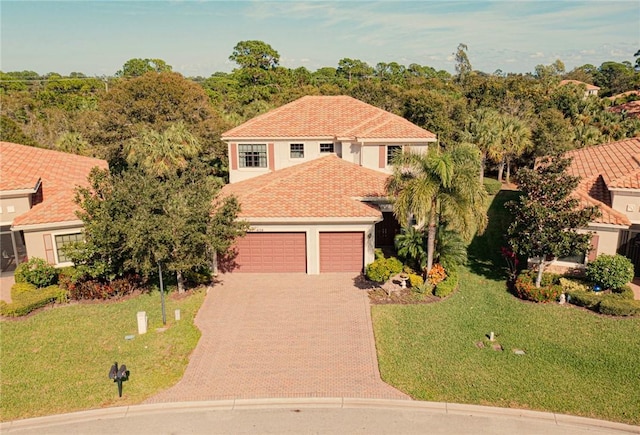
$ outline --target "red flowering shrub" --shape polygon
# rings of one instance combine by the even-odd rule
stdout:
[[[562,286],[556,283],[552,280],[539,288],[535,286],[535,280],[536,272],[532,271],[523,271],[516,279],[514,287],[514,292],[519,298],[536,302],[551,302],[556,301],[563,292]]]

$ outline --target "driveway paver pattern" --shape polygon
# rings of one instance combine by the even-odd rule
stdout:
[[[379,374],[367,291],[356,288],[353,274],[336,273],[317,275],[291,274],[224,274],[209,292],[195,320],[202,334],[183,377],[175,386],[147,400],[148,403],[203,400],[300,397],[347,397],[393,399],[411,399],[382,381]]]

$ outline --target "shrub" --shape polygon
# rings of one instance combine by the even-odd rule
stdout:
[[[590,291],[583,291],[579,290],[577,291],[571,291],[567,292],[568,297],[568,301],[572,304],[590,309],[597,311],[603,296]]]
[[[39,258],[31,258],[26,262],[19,265],[14,273],[14,278],[15,282],[27,282],[39,287],[46,287],[56,283],[58,275],[55,268],[43,259]]]
[[[635,296],[633,291],[629,285],[625,285],[620,288],[614,291],[613,290],[613,295],[615,295],[621,298],[622,299],[634,299]]]
[[[559,278],[559,282],[564,292],[581,291],[588,291],[589,287],[584,283],[574,279],[564,278]]]
[[[45,288],[37,288],[33,287],[31,291],[23,291],[13,298],[13,287],[12,290],[12,303],[8,304],[3,301],[0,304],[0,312],[3,316],[14,317],[23,316],[37,309],[45,306],[51,303],[59,303],[66,302],[67,298],[67,292],[56,285],[52,285]],[[15,285],[21,285],[24,283],[18,283]]]
[[[25,282],[16,282],[11,288],[11,297],[13,301],[14,301],[20,298],[22,294],[30,292],[34,292],[37,288],[32,284]]]
[[[116,279],[108,283],[97,280],[83,280],[71,285],[68,289],[70,298],[75,300],[90,299],[98,299],[103,300],[125,296],[132,293],[140,288],[142,283],[139,275],[129,275],[124,277]]]
[[[632,262],[627,258],[618,254],[614,255],[601,254],[592,262],[587,264],[585,272],[587,279],[599,285],[604,289],[608,289],[615,290],[619,289],[632,280],[634,276],[634,267]]]
[[[502,183],[498,180],[496,178],[496,180],[488,178],[483,178],[483,182],[485,189],[489,195],[496,195],[500,190],[502,186]]]
[[[429,283],[423,282],[424,283],[418,285],[414,287],[412,287],[412,291],[416,293],[421,294],[431,293],[433,288]]]
[[[602,314],[617,316],[629,316],[640,315],[640,301],[612,297],[603,297],[598,307],[598,311]],[[610,296],[616,296],[614,295],[607,295]]]
[[[410,273],[408,274],[410,286],[413,288],[421,285],[424,284],[424,280],[423,280],[422,276],[416,274]]]
[[[544,302],[555,301],[563,293],[563,289],[559,283],[559,276],[551,274],[543,274],[542,284],[539,288],[535,286],[535,279],[537,272],[528,270],[521,273],[516,280],[514,287],[514,291],[519,298],[536,302]]]
[[[435,264],[428,273],[427,276],[429,283],[436,286],[445,279],[447,275],[443,267],[439,264]]]
[[[434,295],[438,297],[443,298],[448,296],[454,292],[458,287],[459,281],[459,277],[457,272],[455,269],[451,269],[446,279],[437,284],[434,290]]]
[[[391,276],[402,272],[403,268],[402,264],[396,257],[386,258],[382,257],[377,259],[366,267],[366,275],[369,280],[381,283],[386,282]]]

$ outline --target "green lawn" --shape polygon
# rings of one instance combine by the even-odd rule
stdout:
[[[88,409],[137,403],[174,384],[180,379],[188,362],[188,358],[201,335],[193,323],[193,319],[204,299],[204,291],[199,291],[181,300],[167,299],[167,331],[155,332],[162,325],[159,294],[155,292],[124,301],[95,304],[76,304],[43,311],[24,319],[1,322],[0,408],[2,421]],[[119,399],[116,384],[107,378],[110,367],[115,361],[126,364],[131,373],[130,380],[123,383],[123,397]],[[149,333],[138,336],[136,315],[137,311],[146,311],[149,318]],[[174,309],[181,309],[181,321],[175,322]],[[125,335],[135,334],[134,340],[125,340]]]
[[[513,192],[501,192],[494,201],[490,210],[490,227],[485,235],[476,239],[470,247],[470,265],[461,270],[461,289],[450,298],[435,304],[402,306],[384,305],[373,306],[372,313],[381,374],[384,380],[419,400],[454,402],[551,411],[636,424],[640,424],[640,318],[617,318],[605,317],[570,305],[535,304],[518,300],[506,291],[502,268],[504,264],[497,253],[502,242],[501,229],[507,218],[502,205],[505,200],[515,197]],[[497,341],[505,351],[494,351],[490,347],[478,348],[476,342],[489,343],[485,335],[495,331]],[[513,349],[523,349],[527,355],[520,356],[513,353]]]

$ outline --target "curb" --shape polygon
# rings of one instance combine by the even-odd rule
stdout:
[[[13,429],[35,429],[101,419],[120,419],[139,415],[160,413],[165,414],[169,412],[180,413],[203,411],[231,411],[257,409],[278,409],[301,408],[332,409],[355,409],[359,408],[422,411],[436,414],[476,416],[517,419],[545,420],[559,426],[606,429],[625,433],[640,434],[640,426],[562,414],[529,410],[436,402],[376,399],[342,398],[277,398],[275,399],[236,399],[212,401],[180,402],[125,406],[90,410],[0,423],[0,433],[9,433]]]

